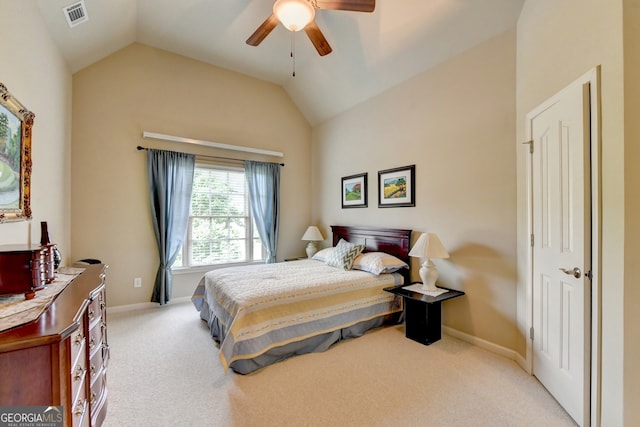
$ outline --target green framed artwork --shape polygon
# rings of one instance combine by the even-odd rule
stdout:
[[[402,167],[384,170],[378,172],[379,181],[378,202],[378,207],[382,208],[391,207],[415,207],[415,165],[411,165]]]
[[[342,208],[362,208],[368,206],[367,199],[367,172],[359,174],[343,177],[341,181]]]

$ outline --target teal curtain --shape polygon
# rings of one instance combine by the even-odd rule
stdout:
[[[267,256],[266,263],[272,263],[276,262],[276,253],[278,238],[280,199],[280,164],[251,161],[245,161],[245,175],[248,186],[251,203],[252,213],[262,242],[267,251]]]
[[[160,262],[155,281],[151,301],[163,305],[170,301],[172,288],[172,277],[171,266],[175,260],[184,241],[188,224],[195,162],[195,155],[161,150],[147,149],[147,161],[152,220],[159,253]]]

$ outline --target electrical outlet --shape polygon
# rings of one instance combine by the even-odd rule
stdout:
[[[134,287],[136,288],[140,288],[142,285],[142,279],[141,277],[138,277],[134,278]]]

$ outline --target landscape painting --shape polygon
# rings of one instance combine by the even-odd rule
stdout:
[[[0,83],[0,222],[27,220],[32,217],[30,205],[31,157],[31,132],[35,115],[24,107],[21,103],[10,94],[4,84]]]
[[[354,208],[367,207],[367,173],[363,173],[361,174],[353,175],[342,178],[342,184],[341,188],[342,198],[342,208]]]
[[[378,207],[411,207],[415,206],[415,165],[379,171],[379,182]]]

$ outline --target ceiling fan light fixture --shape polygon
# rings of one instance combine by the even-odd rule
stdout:
[[[291,31],[300,31],[315,18],[315,8],[306,0],[278,0],[274,3],[273,10],[274,14],[283,25],[286,28]]]

